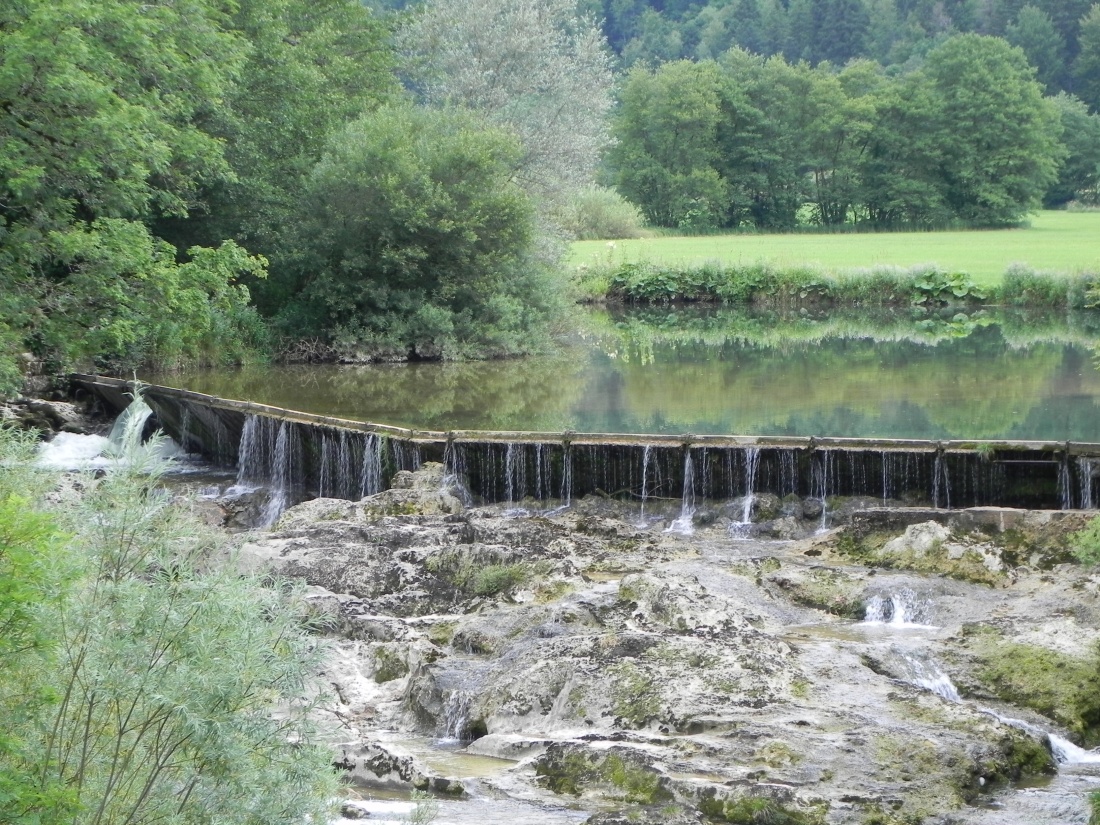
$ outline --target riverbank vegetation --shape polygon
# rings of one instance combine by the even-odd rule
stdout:
[[[242,576],[225,559],[223,542],[159,487],[158,441],[140,447],[135,431],[118,464],[105,476],[58,477],[33,465],[36,440],[0,427],[0,702],[0,821],[17,825],[64,821],[74,823],[228,822],[255,823],[323,821],[337,789],[329,751],[318,743],[304,684],[320,651],[296,587]]]
[[[680,34],[711,51],[644,49],[688,21],[687,9],[565,0],[374,2],[345,0],[170,4],[29,0],[0,14],[0,392],[12,394],[28,366],[55,375],[75,368],[125,374],[136,369],[225,364],[265,358],[367,360],[483,358],[537,352],[569,324],[567,240],[660,232],[1014,226],[1038,206],[1096,202],[1100,174],[1100,118],[1090,95],[1100,18],[1085,8],[947,9],[938,33],[917,37],[909,8],[882,15],[895,48],[834,51],[743,42],[730,33],[752,31],[765,0],[706,6],[707,33]],[[772,295],[773,304],[805,291],[840,304],[883,289],[978,299],[996,286],[947,250],[934,270],[863,274],[862,288],[801,267],[820,259],[806,255],[771,270],[770,256],[740,252],[734,268],[649,272],[639,259],[620,260],[601,292],[631,301]],[[796,10],[779,4],[764,17],[787,19],[792,43],[835,41],[833,0],[804,0],[816,23],[796,37]],[[1029,277],[1027,296],[1060,301],[1075,289]],[[885,263],[852,234],[845,269]],[[1058,64],[1036,46],[1052,25],[1065,42]],[[1025,259],[1035,270],[1066,270],[1062,248],[1056,261]],[[864,0],[850,0],[857,29]]]

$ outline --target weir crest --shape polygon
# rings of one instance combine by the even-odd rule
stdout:
[[[1093,477],[1100,471],[1100,444],[1007,441],[980,442],[780,437],[641,435],[472,431],[430,432],[320,416],[160,386],[140,388],[159,425],[185,447],[220,465],[236,467],[239,487],[268,489],[271,500],[264,519],[273,522],[284,507],[310,495],[355,500],[382,490],[397,471],[417,469],[424,461],[437,461],[477,499],[530,509],[529,504],[569,503],[576,498],[594,494],[639,502],[641,520],[656,502],[680,502],[679,530],[688,531],[693,514],[708,502],[734,503],[733,521],[746,524],[765,496],[776,502],[792,496],[820,503],[821,527],[827,526],[830,498],[864,497],[869,505],[963,507],[998,506],[1044,509],[1094,509]],[[94,376],[73,376],[73,384],[119,412],[128,407],[135,388],[129,382]]]

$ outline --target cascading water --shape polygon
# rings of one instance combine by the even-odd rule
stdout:
[[[1068,455],[1063,458],[1059,465],[1058,480],[1058,489],[1061,502],[1061,510],[1067,510],[1073,509],[1073,486],[1072,475]]]
[[[563,470],[560,499],[563,507],[568,507],[572,504],[573,488],[573,450],[571,445],[566,444],[563,449]]]
[[[449,742],[459,742],[468,738],[471,697],[467,691],[456,689],[449,692],[445,701],[442,715],[439,721],[439,739]]]
[[[649,491],[648,484],[648,478],[652,455],[652,447],[649,445],[645,445],[643,451],[642,460],[640,497],[641,501],[639,517],[637,524],[640,527],[647,527],[646,514],[645,514]]]
[[[363,451],[359,488],[359,497],[361,498],[378,493],[383,489],[382,480],[382,440],[377,434],[371,433],[366,436]]]
[[[834,450],[819,450],[816,454],[812,472],[811,484],[812,488],[811,497],[819,500],[821,505],[821,518],[819,526],[819,532],[827,530],[827,502],[831,484],[835,473],[835,461]]]
[[[677,533],[683,535],[690,535],[694,533],[693,518],[696,509],[695,497],[694,468],[691,449],[684,449],[684,476],[681,509],[680,515],[666,528],[666,532]]]
[[[936,694],[949,701],[957,703],[963,701],[956,687],[933,659],[926,654],[917,652],[901,652],[900,657],[908,671],[904,680],[914,685]]]
[[[1084,457],[1077,458],[1078,475],[1080,482],[1080,503],[1081,509],[1093,509],[1095,505],[1093,501],[1093,476],[1094,462],[1092,459]]]
[[[937,451],[933,469],[933,486],[932,491],[933,507],[950,509],[951,494],[947,463],[943,451]]]
[[[932,603],[930,599],[921,599],[911,590],[907,588],[886,597],[877,594],[869,599],[865,609],[864,625],[888,625],[895,628],[915,627],[928,629]]]
[[[752,508],[755,498],[754,490],[759,466],[760,452],[759,447],[749,447],[744,452],[744,493],[742,498],[740,520],[730,525],[729,530],[730,534],[733,538],[742,539],[747,538],[751,523]]]
[[[296,487],[300,484],[302,464],[300,438],[296,427],[288,422],[281,422],[278,429],[272,461],[272,469],[269,498],[263,512],[261,527],[272,527],[282,513],[292,502]]]
[[[929,655],[922,651],[895,649],[895,653],[902,664],[902,679],[913,685],[929,691],[950,702],[957,703],[965,702],[949,677]],[[1077,764],[1100,764],[1100,752],[1083,749],[1060,736],[1024,720],[1006,716],[990,708],[978,706],[978,710],[995,718],[1002,723],[1021,730],[1035,737],[1048,741],[1054,760],[1060,765]],[[870,603],[868,608],[869,620],[871,609]],[[894,622],[888,622],[888,626],[894,626]]]

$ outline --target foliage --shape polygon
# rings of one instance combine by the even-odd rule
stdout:
[[[1074,557],[1081,563],[1090,566],[1095,566],[1100,563],[1100,518],[1093,518],[1086,527],[1071,536]]]
[[[27,729],[32,720],[48,715],[56,699],[52,685],[35,677],[52,667],[59,629],[54,620],[58,600],[64,597],[72,577],[64,534],[53,517],[39,508],[33,498],[42,492],[43,473],[35,472],[31,465],[37,440],[30,434],[0,426],[0,459],[5,465],[0,477],[0,820],[18,825],[48,821],[51,814],[63,815],[71,812],[73,799],[61,783],[50,780],[43,783],[31,767],[34,739]]]
[[[323,817],[336,789],[328,752],[313,739],[305,681],[319,650],[302,618],[306,613],[294,588],[241,577],[223,558],[217,542],[192,520],[185,508],[157,489],[156,441],[145,447],[130,445],[122,463],[102,478],[81,478],[79,500],[52,516],[74,537],[67,546],[75,569],[68,589],[34,604],[55,632],[52,655],[21,675],[30,686],[51,692],[54,700],[21,717],[3,706],[5,731],[24,741],[21,750],[0,753],[6,776],[31,776],[45,804],[22,810],[26,822],[67,820],[78,823],[212,822],[269,823]],[[46,794],[62,786],[68,796],[52,801]]]
[[[211,2],[149,5],[130,0],[100,2],[28,0],[0,11],[0,258],[0,290],[4,295],[2,373],[12,376],[14,354],[27,347],[60,369],[102,358],[121,370],[149,361],[167,366],[211,352],[246,348],[255,329],[246,312],[247,294],[232,285],[240,273],[260,274],[263,266],[230,243],[191,252],[182,265],[175,250],[146,229],[152,221],[188,216],[205,189],[233,179],[222,142],[206,126],[221,114],[249,47],[230,27],[221,5]]]
[[[1049,188],[1044,197],[1044,205],[1048,207],[1059,207],[1073,201],[1086,205],[1100,205],[1100,114],[1090,113],[1084,103],[1073,96],[1062,93],[1052,99],[1059,112],[1067,155],[1056,182]]]
[[[293,334],[327,336],[341,346],[411,353],[420,358],[454,357],[461,354],[500,355],[527,351],[538,345],[541,331],[554,310],[556,294],[534,254],[535,222],[530,201],[510,179],[520,151],[511,137],[483,124],[476,116],[456,110],[428,110],[388,105],[351,124],[334,139],[312,175],[300,208],[296,269],[303,288],[282,315],[283,326]]]
[[[674,61],[652,68],[637,65],[625,78],[613,127],[617,142],[608,156],[617,186],[654,224],[694,232],[722,228],[790,229],[809,221],[820,225],[929,226],[955,221],[982,226],[1011,224],[1035,207],[1053,180],[1064,152],[1059,141],[1061,126],[1054,106],[1043,99],[1022,52],[998,38],[959,34],[929,53],[921,70],[893,79],[870,61],[853,62],[838,71],[826,63],[815,68],[774,57],[767,60],[734,48],[715,61]]]
[[[429,0],[409,18],[398,39],[413,89],[434,107],[462,106],[482,115],[486,120],[517,135],[522,151],[510,160],[513,175],[537,201],[560,202],[579,189],[591,183],[600,154],[607,141],[606,116],[611,107],[612,65],[601,33],[593,17],[579,14],[577,0]]]
[[[1055,179],[1064,151],[1060,145],[1061,125],[1055,108],[1044,99],[1022,52],[997,38],[960,34],[929,53],[924,69],[933,103],[932,119],[924,131],[941,147],[936,184],[951,215],[978,226],[1012,224],[1038,205],[1042,196]]]
[[[557,214],[552,216],[555,222],[574,238],[582,240],[613,240],[644,237],[647,233],[644,227],[644,219],[638,208],[613,189],[592,185],[579,190],[572,195]]]
[[[391,27],[356,0],[239,0],[225,24],[248,43],[248,52],[222,105],[214,113],[207,130],[224,142],[225,158],[234,176],[216,182],[202,191],[203,208],[192,210],[184,220],[158,220],[155,231],[178,247],[215,246],[227,237],[270,260],[272,278],[247,281],[263,314],[273,315],[297,287],[285,264],[292,252],[290,228],[296,219],[299,198],[314,164],[319,160],[330,137],[350,121],[398,95],[392,50],[387,43]]]

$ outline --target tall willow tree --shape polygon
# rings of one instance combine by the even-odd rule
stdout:
[[[430,0],[411,18],[400,35],[406,70],[415,92],[429,105],[467,107],[497,125],[511,130],[519,137],[522,149],[512,173],[528,192],[541,199],[559,199],[591,182],[601,153],[608,140],[607,116],[611,107],[612,69],[606,43],[595,20],[579,13],[577,0]]]

